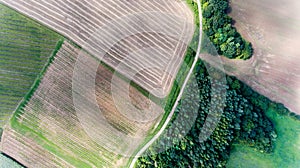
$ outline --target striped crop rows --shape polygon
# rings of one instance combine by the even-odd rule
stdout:
[[[131,120],[119,112],[121,110],[117,108],[111,92],[112,88],[116,89],[118,96],[123,102],[126,101],[128,95],[126,90],[128,83],[122,79],[118,78],[113,82],[113,72],[102,65],[89,55],[81,53],[82,63],[78,57],[80,50],[67,42],[66,41],[58,52],[53,62],[47,70],[39,86],[27,104],[21,110],[16,112],[11,121],[11,128],[7,128],[3,136],[2,149],[5,153],[18,160],[27,167],[118,167],[123,166],[127,163],[128,159],[143,141],[147,134],[160,119],[163,110],[156,105],[134,88],[129,88],[129,97],[131,102],[140,109],[150,109],[146,115],[152,115],[159,112],[158,117],[151,121],[143,123]],[[93,64],[98,66],[95,85],[95,93],[90,92],[89,83],[85,80],[74,78],[74,70],[77,64],[80,64],[81,73],[88,78],[93,76],[92,70]],[[138,111],[129,109],[129,113],[133,116]],[[90,103],[94,100],[94,96],[97,103],[96,107]],[[73,101],[76,96],[81,98],[79,102]],[[79,88],[74,88],[77,82]],[[89,123],[94,123],[94,125],[89,125]]]
[[[131,1],[125,0],[83,0],[77,1],[69,0],[59,1],[51,0],[45,1],[25,0],[0,0],[5,4],[35,19],[61,33],[78,44],[90,53],[115,69],[154,95],[160,97],[166,96],[169,92],[179,68],[183,60],[185,52],[194,32],[193,15],[184,1],[182,2],[174,0],[150,0],[152,1],[138,0]]]
[[[40,25],[33,21],[28,19],[14,11],[0,4],[0,77],[0,128],[4,125],[21,100],[30,89],[32,85],[52,53],[59,38],[59,36],[51,31],[41,27]]]

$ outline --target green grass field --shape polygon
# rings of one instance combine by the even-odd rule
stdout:
[[[234,145],[234,149],[233,149],[231,154],[230,159],[227,165],[228,168],[300,168],[300,121],[292,118],[288,116],[284,116],[277,113],[271,109],[267,113],[268,117],[272,120],[275,125],[275,128],[278,135],[277,140],[275,144],[275,148],[273,153],[269,154],[260,153],[259,151],[254,151],[253,148],[241,145]]]
[[[57,43],[62,37],[56,33],[32,20],[5,6],[0,3],[0,106],[0,129],[5,124],[20,102],[31,89],[34,82],[39,75],[43,68],[47,63],[55,48]]]
[[[0,155],[0,168],[21,168],[23,167],[17,164],[17,163],[12,160],[1,154]]]

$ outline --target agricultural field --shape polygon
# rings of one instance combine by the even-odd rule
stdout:
[[[56,1],[52,0],[46,1],[24,0],[1,0],[1,2],[37,20],[62,34],[76,43],[91,54],[119,72],[155,96],[162,98],[166,97],[169,93],[176,75],[184,58],[185,53],[195,30],[194,19],[192,11],[190,10],[185,1],[169,0],[160,1],[156,0],[150,1],[139,0],[131,1],[120,1],[114,0],[108,1],[88,0],[76,1]]]
[[[15,11],[1,4],[0,5],[0,78],[0,128],[3,127],[8,119],[12,114],[20,102],[30,90],[35,81],[39,76],[43,68],[48,62],[52,55],[61,37],[56,33],[42,26],[36,22],[23,16]]]
[[[10,126],[6,127],[3,133],[1,145],[3,152],[14,158],[26,166],[31,167],[119,167],[126,164],[129,158],[139,145],[155,127],[160,120],[163,113],[163,109],[154,103],[135,88],[131,86],[129,80],[125,80],[105,66],[101,64],[91,56],[68,42],[64,42],[61,48],[57,53],[52,63],[47,70],[38,87],[28,102],[16,112],[10,122]],[[90,83],[87,81],[95,81]]]
[[[247,60],[230,60],[222,57],[222,66],[225,67],[226,73],[235,76],[250,86],[263,95],[268,97],[274,101],[282,103],[293,112],[300,114],[300,68],[299,53],[297,49],[300,44],[299,42],[300,36],[299,24],[300,8],[300,2],[296,0],[288,0],[283,2],[276,0],[266,0],[262,1],[258,0],[230,0],[231,11],[230,15],[235,21],[235,25],[234,25],[244,38],[251,42],[254,49],[254,53],[251,59]],[[207,55],[202,55],[202,59],[216,66],[219,66],[219,57],[214,57]]]
[[[279,168],[284,167],[298,168],[300,164],[300,65],[296,48],[300,45],[300,18],[300,1],[288,0],[284,2],[267,0],[196,0],[101,0],[0,0],[0,152],[0,167],[77,167],[81,168],[114,167],[203,167],[207,168],[222,167],[236,168],[241,167]]]

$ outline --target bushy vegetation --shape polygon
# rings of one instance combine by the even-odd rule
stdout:
[[[210,40],[214,45],[218,52],[218,54],[225,56],[229,58],[245,59],[249,59],[252,55],[253,51],[251,44],[247,41],[242,38],[242,37],[237,31],[233,24],[232,18],[230,18],[227,14],[229,7],[228,0],[201,0],[202,9],[203,23],[203,29],[204,33],[208,36]]]
[[[256,98],[252,98],[243,93],[246,86],[233,77],[226,77],[229,83],[227,87],[225,106],[218,100],[223,99],[216,95],[212,95],[211,85],[214,85],[214,89],[223,84],[217,81],[219,71],[212,69],[215,77],[209,76],[208,71],[201,60],[195,68],[197,87],[190,82],[185,91],[186,99],[181,100],[167,129],[151,147],[145,152],[145,156],[140,157],[136,163],[136,167],[225,167],[226,163],[229,158],[232,143],[240,143],[245,144],[262,152],[272,152],[276,135],[272,122],[266,117],[264,103],[257,103]],[[228,2],[224,0],[201,0],[203,16],[203,29],[216,48],[218,53],[229,58],[247,59],[251,57],[252,53],[252,48],[250,43],[245,41],[232,25],[232,20],[227,14],[228,6]],[[206,141],[200,141],[199,137],[200,133],[203,134],[204,125],[213,125],[218,117],[210,112],[210,106],[212,103],[218,111],[224,106],[224,110],[220,120],[216,128]],[[188,0],[188,4],[192,7],[195,13],[198,13],[196,3]],[[196,94],[195,87],[200,91],[199,95]],[[181,102],[187,99],[192,101],[188,102]],[[212,54],[215,51],[205,51]],[[196,116],[195,122],[192,121],[194,116]],[[203,42],[204,46],[210,42]],[[204,48],[211,49],[210,45]],[[221,89],[216,92],[223,92]],[[183,107],[182,104],[189,104]],[[247,87],[253,92],[251,88]]]
[[[275,147],[273,152],[267,155],[253,150],[246,145],[237,143],[234,144],[229,161],[226,166],[227,168],[236,167],[242,167],[249,168],[254,166],[265,167],[292,167],[299,168],[300,155],[298,145],[300,142],[298,137],[300,137],[300,116],[288,110],[283,104],[274,102],[252,90],[251,88],[233,77],[228,77],[228,81],[231,83],[230,87],[235,87],[238,93],[241,94],[249,100],[254,105],[261,108],[271,120],[274,124],[277,135]]]
[[[228,168],[235,168],[239,167],[246,168],[251,168],[255,167],[260,168],[299,168],[300,162],[300,150],[299,146],[300,142],[300,134],[300,121],[293,118],[289,116],[280,114],[271,107],[267,112],[267,116],[271,119],[275,126],[275,129],[278,135],[275,146],[274,150],[271,154],[266,154],[258,152],[249,147],[242,144],[234,144],[230,154],[230,158],[226,166]]]
[[[293,112],[292,112],[285,107],[282,103],[277,103],[272,101],[266,97],[262,95],[261,95],[252,89],[247,85],[243,83],[234,77],[229,77],[228,75],[227,80],[230,84],[229,86],[233,89],[235,89],[238,93],[242,95],[250,101],[250,102],[264,111],[272,110],[281,115],[288,116],[289,116],[295,119],[300,120],[300,115],[298,115]]]
[[[211,136],[207,140],[203,142],[199,140],[199,135],[206,119],[209,114],[210,105],[220,103],[217,98],[212,98],[211,85],[214,85],[214,88],[222,84],[218,80],[209,76],[207,71],[203,63],[199,62],[195,70],[197,81],[197,87],[194,87],[189,84],[185,91],[187,96],[189,96],[188,100],[192,100],[188,107],[183,108],[179,105],[173,117],[173,121],[178,117],[180,113],[184,114],[184,118],[179,118],[176,122],[171,122],[168,128],[154,144],[147,150],[146,155],[138,159],[135,167],[221,167],[225,167],[227,161],[229,157],[232,142],[241,142],[253,147],[263,152],[270,152],[273,148],[273,143],[276,136],[272,123],[265,115],[262,109],[254,104],[237,91],[239,86],[231,83],[227,88],[225,107],[219,123]],[[192,88],[197,88],[200,92],[197,100],[196,93]],[[186,121],[192,122],[194,120],[190,117],[197,115],[195,123],[187,123]],[[209,120],[205,122],[216,122],[215,120]],[[192,124],[191,130],[184,127],[189,127]],[[155,152],[162,150],[161,154]],[[215,70],[215,75],[219,72]],[[184,130],[189,130],[189,132],[184,132]],[[198,114],[192,114],[196,112]]]

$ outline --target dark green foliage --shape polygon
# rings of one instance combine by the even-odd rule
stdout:
[[[234,143],[243,143],[263,152],[271,152],[273,148],[273,143],[276,137],[273,125],[264,113],[268,108],[267,99],[250,89],[243,89],[247,86],[232,77],[227,77],[228,81],[225,106],[219,122],[214,115],[219,115],[210,112],[211,105],[216,106],[215,111],[222,107],[222,103],[215,98],[210,97],[212,93],[211,86],[222,85],[218,81],[218,71],[208,74],[207,70],[202,62],[199,62],[195,69],[198,87],[196,87],[190,82],[185,91],[186,99],[181,100],[169,125],[165,131],[160,137],[146,152],[147,155],[139,158],[135,167],[225,167],[227,161],[229,157],[231,144]],[[250,43],[244,40],[232,25],[232,19],[227,16],[228,3],[224,0],[202,0],[203,16],[203,26],[204,31],[217,49],[218,53],[230,58],[248,59],[252,54],[252,48]],[[210,137],[205,141],[200,141],[199,135],[207,132],[205,125],[211,125],[215,122],[219,123]],[[192,7],[196,6],[193,1],[188,0],[188,4]],[[211,47],[204,46],[208,53],[215,53],[209,50]],[[195,88],[201,91],[197,97],[196,93]],[[216,92],[222,92],[221,89]],[[190,102],[185,101],[190,100]]]
[[[0,142],[2,137],[3,132],[3,128],[0,128]]]
[[[228,0],[201,0],[202,9],[203,23],[203,30],[215,47],[218,52],[218,54],[223,55],[229,58],[248,59],[252,56],[253,49],[250,43],[244,40],[241,36],[236,30],[236,29],[232,24],[232,19],[228,16],[226,12],[229,7]]]
[[[213,114],[209,111],[211,106],[220,103],[211,97],[211,87],[213,84],[215,88],[222,83],[208,75],[207,71],[203,63],[199,62],[195,70],[198,86],[196,87],[200,92],[198,97],[193,93],[197,93],[190,82],[185,91],[187,96],[189,96],[188,100],[192,100],[188,105],[182,108],[182,104],[186,104],[185,99],[180,103],[176,110],[171,123],[168,128],[154,144],[146,152],[147,156],[141,157],[136,164],[137,167],[224,167],[229,157],[230,151],[230,147],[233,142],[241,142],[249,145],[259,150],[266,152],[271,152],[273,147],[273,141],[276,136],[272,123],[265,115],[263,111],[260,107],[253,104],[241,94],[239,88],[241,88],[239,81],[236,82],[229,77],[232,81],[226,93],[226,104],[219,123],[211,136],[204,142],[199,142],[199,136],[203,128],[205,121],[212,124],[216,116],[209,121],[208,116]],[[212,73],[217,74],[218,70]]]
[[[300,120],[300,116],[288,110],[284,105],[280,103],[276,103],[252,90],[250,87],[244,84],[238,80],[234,77],[227,77],[227,80],[229,84],[230,82],[230,87],[234,89],[240,94],[242,95],[250,101],[251,103],[260,108],[264,111],[266,111],[269,109],[271,109],[281,115],[288,115],[294,118],[295,119]],[[235,86],[240,86],[237,88],[235,88]]]

